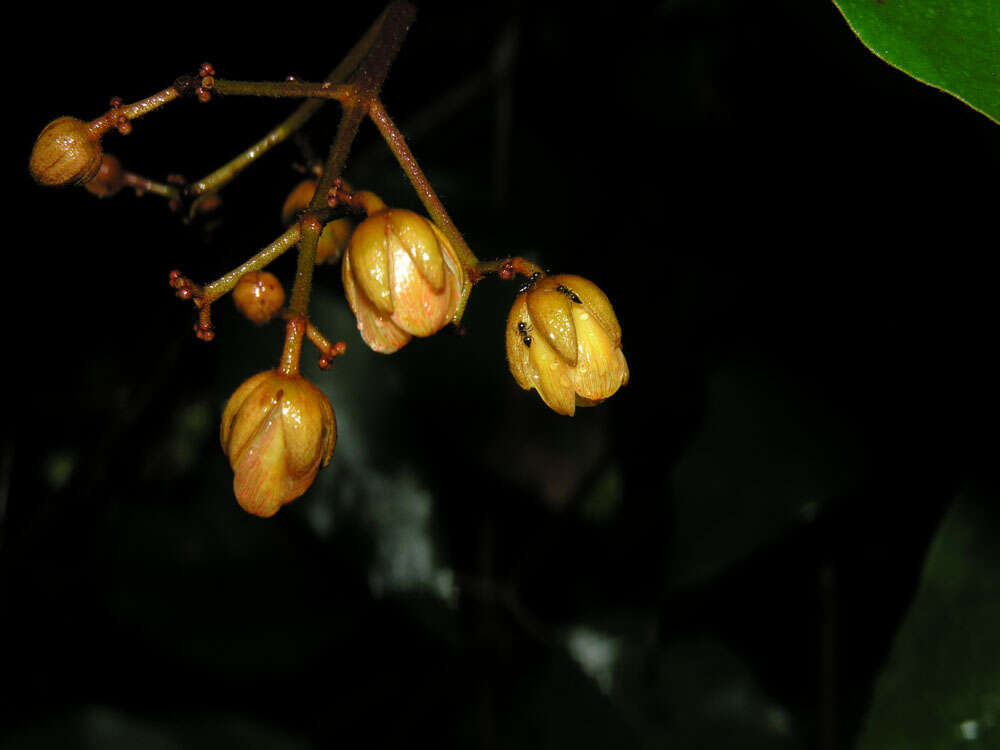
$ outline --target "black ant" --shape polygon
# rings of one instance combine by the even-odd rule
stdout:
[[[543,274],[540,272],[534,272],[528,279],[524,285],[519,289],[519,293],[524,293],[531,289],[537,281]]]
[[[562,293],[570,298],[572,302],[577,303],[581,303],[580,298],[573,292],[563,285],[558,285],[555,290]]]
[[[526,347],[530,348],[532,341],[531,337],[528,334],[528,328],[525,322],[519,321],[517,326],[519,332],[522,336],[522,340]]]

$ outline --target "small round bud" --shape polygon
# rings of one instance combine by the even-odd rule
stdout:
[[[606,295],[593,283],[579,276],[561,275],[539,278],[518,295],[509,315],[506,332],[506,344],[508,363],[514,378],[524,390],[534,388],[549,407],[558,413],[573,416],[576,406],[592,406],[613,395],[629,378],[629,371],[621,347],[621,327]]]
[[[105,153],[97,173],[83,185],[86,190],[100,198],[110,197],[118,193],[125,184],[121,163],[115,156]]]
[[[37,183],[48,186],[85,183],[97,173],[102,161],[102,150],[99,138],[92,135],[86,123],[74,117],[61,117],[47,124],[35,142],[29,162],[31,174]]]
[[[235,391],[225,407],[220,432],[221,443],[234,471],[234,492],[241,507],[249,513],[270,518],[283,505],[302,495],[312,483],[320,468],[330,462],[337,435],[335,416],[329,400],[319,388],[299,375],[288,375],[272,370],[257,374],[246,381]]]
[[[233,290],[232,294],[234,302],[238,310],[249,320],[259,325],[266,323],[276,315],[283,305],[285,300],[284,290],[279,280],[270,272],[263,271],[259,272],[249,272],[242,277]]]
[[[413,212],[402,209],[387,209],[370,216],[355,229],[342,265],[343,281],[348,302],[357,319],[358,327],[365,342],[376,352],[392,353],[407,343],[412,336],[425,337],[436,333],[453,319],[466,281],[465,269],[451,243],[432,222]]]

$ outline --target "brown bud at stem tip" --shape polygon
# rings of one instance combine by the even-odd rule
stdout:
[[[87,123],[72,117],[61,117],[51,122],[43,129],[34,145],[30,159],[30,171],[36,182],[43,185],[50,186],[85,183],[95,175],[100,167],[103,155],[99,137],[92,133]]]

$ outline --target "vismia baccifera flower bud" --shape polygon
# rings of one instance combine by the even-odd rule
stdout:
[[[29,167],[34,180],[41,185],[50,186],[85,183],[95,175],[100,167],[103,155],[99,136],[92,133],[88,124],[76,118],[65,116],[52,121],[42,130],[35,143],[30,158]]]
[[[285,297],[283,286],[274,274],[266,271],[248,272],[241,277],[232,293],[233,300],[238,310],[249,320],[259,325],[263,324],[271,320],[279,311],[284,303]]]
[[[525,390],[534,388],[549,407],[557,413],[574,416],[576,406],[592,406],[613,395],[629,378],[629,371],[621,347],[621,327],[606,295],[593,283],[579,276],[559,275],[539,279],[517,297],[509,315],[506,332],[506,348],[509,367],[517,383]]]
[[[342,274],[347,300],[356,317],[359,330],[366,343],[379,353],[393,353],[408,342],[412,336],[425,337],[434,334],[452,320],[456,312],[466,278],[465,270],[450,242],[432,222],[413,212],[402,209],[386,209],[370,216],[355,229],[342,265]]]
[[[336,421],[330,401],[319,388],[299,375],[288,375],[272,370],[256,374],[236,389],[225,408],[220,431],[221,443],[234,471],[234,492],[241,507],[249,513],[270,518],[283,505],[299,497],[308,489],[321,467],[329,463],[336,441]]]
[[[319,265],[327,262],[334,263],[339,260],[348,245],[355,223],[350,217],[343,217],[329,222],[324,226],[319,238],[317,246],[315,264]],[[282,221],[286,226],[295,221],[298,213],[307,207],[317,187],[317,180],[308,179],[299,183],[287,196],[282,208]],[[349,185],[345,189],[350,190]]]

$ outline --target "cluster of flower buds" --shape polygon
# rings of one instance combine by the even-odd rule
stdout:
[[[318,237],[315,264],[340,262],[345,294],[363,340],[374,352],[395,353],[414,337],[428,337],[458,319],[472,280],[481,278],[494,264],[478,262],[449,224],[443,231],[430,220],[409,210],[387,207],[373,192],[355,192],[340,179],[331,180],[323,211],[310,211],[320,179],[304,179],[290,192],[281,210],[284,224],[302,223],[302,233],[288,232],[246,268],[262,266],[286,250],[294,238],[311,240],[320,220],[341,203],[368,216],[362,221],[342,216],[326,223]],[[194,300],[199,311],[198,337],[212,339],[210,305],[229,289],[239,312],[258,325],[280,315],[287,320],[285,349],[279,369],[259,373],[240,384],[225,406],[219,437],[234,472],[234,491],[239,504],[249,513],[267,518],[304,493],[331,458],[338,432],[331,403],[319,388],[298,374],[302,340],[309,339],[320,351],[320,368],[344,351],[344,342],[330,343],[307,319],[311,274],[300,268],[290,308],[284,310],[285,292],[275,275],[261,270],[245,273],[237,282],[231,274],[204,288],[173,271],[170,282],[179,297]],[[546,276],[538,271],[517,296],[507,322],[506,351],[510,370],[521,388],[536,390],[546,405],[559,414],[572,416],[577,406],[592,406],[613,395],[630,377],[621,346],[621,328],[607,296],[591,281],[572,275]],[[184,76],[158,94],[124,108],[116,97],[107,113],[91,122],[63,116],[47,124],[34,144],[29,165],[32,176],[40,185],[81,185],[98,197],[112,196],[127,185],[144,192],[154,184],[122,169],[119,160],[102,152],[101,136],[113,128],[124,134],[131,130],[130,120],[186,93],[206,102],[214,88],[224,88],[207,63],[196,77]],[[523,259],[507,259],[497,274],[504,278],[530,274],[538,267]],[[168,177],[170,185],[158,187],[176,209],[187,194],[182,177]],[[190,216],[213,209],[220,202],[216,189],[191,202]],[[408,167],[395,146],[394,150],[416,186],[415,161]],[[379,127],[395,129],[382,112]]]
[[[534,280],[516,299],[509,315],[506,332],[506,349],[510,370],[518,384],[525,390],[534,388],[546,404],[557,413],[574,416],[576,406],[592,406],[611,396],[628,381],[629,372],[621,346],[621,327],[606,295],[593,283],[579,276],[559,275]]]
[[[354,230],[342,264],[342,276],[347,300],[356,317],[359,330],[365,342],[376,352],[389,353],[397,351],[414,336],[427,337],[440,330],[454,318],[467,277],[464,267],[450,242],[432,222],[413,212],[403,209],[386,209],[372,214]]]
[[[329,400],[318,387],[299,375],[289,375],[273,370],[257,374],[241,384],[229,400],[223,413],[220,437],[222,445],[234,471],[234,491],[238,502],[248,513],[269,518],[283,505],[301,496],[312,483],[320,468],[330,462],[337,436],[335,416]]]

